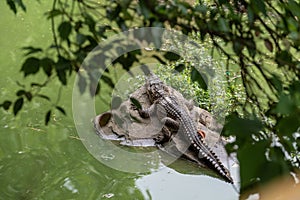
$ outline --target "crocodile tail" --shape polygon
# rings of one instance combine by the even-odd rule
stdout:
[[[202,145],[205,146],[207,152],[209,152],[209,154],[208,154],[201,149],[199,151],[199,157],[203,157],[210,163],[217,173],[221,175],[227,182],[232,183],[233,183],[233,180],[228,169],[224,166],[218,157],[208,146],[203,139],[202,137],[201,139]]]

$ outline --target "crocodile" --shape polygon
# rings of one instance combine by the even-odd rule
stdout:
[[[195,123],[189,114],[186,108],[183,107],[181,102],[173,95],[169,92],[169,87],[160,80],[157,75],[151,72],[146,79],[146,91],[151,104],[150,108],[137,108],[139,115],[143,118],[150,118],[153,114],[157,116],[163,125],[162,130],[163,134],[158,136],[156,139],[156,143],[159,144],[166,143],[171,140],[174,131],[169,130],[178,130],[175,134],[179,134],[187,144],[187,148],[197,153],[199,159],[203,161],[210,168],[222,177],[226,182],[233,183],[233,180],[228,169],[223,165],[218,157],[208,146],[204,140],[204,135],[202,131],[198,130]],[[181,131],[178,131],[179,127],[181,127]]]

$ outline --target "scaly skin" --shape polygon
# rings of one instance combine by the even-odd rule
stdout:
[[[206,144],[201,136],[197,131],[196,125],[193,120],[185,109],[181,106],[176,98],[169,93],[168,88],[156,75],[152,74],[146,79],[146,87],[147,93],[152,105],[149,109],[143,110],[139,110],[140,115],[145,118],[149,117],[150,113],[154,111],[159,112],[159,110],[153,108],[159,106],[163,108],[167,115],[167,117],[161,120],[167,121],[171,121],[173,124],[178,123],[177,127],[181,126],[183,131],[179,132],[189,143],[192,150],[198,153],[199,159],[204,159],[209,166],[211,168],[223,177],[228,183],[233,183],[233,181],[228,170],[226,169],[217,156]]]

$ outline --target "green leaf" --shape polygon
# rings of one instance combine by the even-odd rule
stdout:
[[[78,33],[76,35],[76,41],[78,45],[82,45],[87,39],[87,37],[85,35]]]
[[[266,15],[266,8],[265,4],[263,0],[251,0],[251,3],[253,8],[256,13],[256,14],[263,13],[261,14]]]
[[[8,100],[4,101],[1,105],[4,109],[4,110],[8,110],[12,103],[11,101],[6,101]]]
[[[219,30],[223,32],[225,32],[225,33],[230,31],[229,26],[229,25],[226,19],[222,18],[218,18],[217,22]]]
[[[60,106],[56,106],[56,109],[60,111],[62,114],[66,115],[66,114],[65,110],[61,107]]]
[[[145,3],[145,0],[141,0],[140,2],[139,0],[139,8],[142,14],[146,20],[149,19],[152,14],[147,5],[147,3]]]
[[[46,113],[45,118],[45,125],[49,125],[48,124],[50,120],[51,114],[51,110],[50,110]]]
[[[236,40],[234,41],[233,42],[233,49],[236,54],[236,55],[240,55],[244,47],[245,46],[238,41]]]
[[[296,2],[293,0],[289,0],[287,3],[289,11],[292,12],[292,13],[295,17],[296,15],[299,20],[300,16],[300,4]]]
[[[40,64],[40,60],[34,57],[30,57],[26,59],[22,66],[21,71],[23,71],[25,77],[31,74],[36,74],[39,70]]]
[[[243,41],[245,42],[245,43],[250,56],[253,57],[256,55],[256,45],[253,39],[248,39]]]
[[[281,114],[282,115],[287,115],[291,114],[294,110],[295,109],[294,104],[294,103],[291,98],[291,96],[286,94],[282,94],[279,99],[279,101],[276,106],[274,112],[277,113]]]
[[[22,108],[24,100],[22,96],[21,98],[19,98],[15,101],[13,109],[14,116],[15,114],[15,117]]]
[[[275,60],[278,64],[280,68],[280,66],[288,65],[292,63],[292,55],[287,51],[286,50],[282,51],[276,52],[276,56]]]
[[[228,3],[228,1],[226,0],[217,0],[218,4],[221,5]]]
[[[63,22],[59,25],[58,30],[60,37],[64,40],[66,40],[69,36],[72,30],[72,26],[70,22],[66,21],[64,22]]]
[[[269,144],[267,141],[260,141],[260,142],[253,144],[249,143],[238,149],[237,156],[240,166],[241,188],[242,191],[246,190],[249,187],[259,181],[259,179],[260,175],[264,173],[266,169],[265,166],[266,165],[268,161],[267,161],[265,156],[265,152]]]
[[[254,23],[255,17],[253,10],[251,7],[248,7],[247,11],[249,23],[252,25]]]
[[[224,136],[236,136],[236,141],[238,145],[242,146],[246,144],[247,143],[252,141],[252,135],[259,135],[259,133],[263,128],[263,124],[257,119],[256,118],[252,119],[245,119],[241,118],[235,113],[232,114],[226,117],[226,119],[227,123],[226,123],[222,132],[223,135],[224,133]]]
[[[277,75],[273,74],[273,78],[272,76],[269,80],[276,89],[279,94],[281,93],[283,89],[283,85],[281,80],[280,79]]]
[[[292,134],[296,132],[300,126],[300,121],[298,113],[292,113],[292,114],[288,116],[284,116],[283,118],[279,119],[278,123],[276,124],[276,128],[278,135],[283,136],[292,136]]]

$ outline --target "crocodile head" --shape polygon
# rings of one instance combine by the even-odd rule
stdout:
[[[146,79],[146,85],[147,93],[151,102],[153,102],[158,99],[164,97],[169,91],[167,86],[160,80],[158,76],[152,73],[150,73]]]

